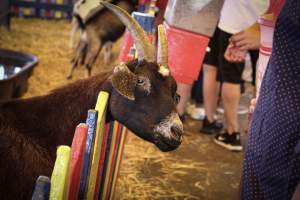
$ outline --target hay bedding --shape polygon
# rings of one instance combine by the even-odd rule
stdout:
[[[185,139],[181,147],[177,151],[168,153],[161,153],[151,144],[146,143],[135,136],[130,134],[127,140],[124,157],[116,190],[115,199],[236,199],[237,195],[241,164],[242,155],[229,153],[212,144],[211,138],[196,133],[199,128],[199,123],[191,121],[185,127],[186,132]],[[11,31],[0,28],[0,48],[4,48],[31,53],[37,55],[39,59],[39,65],[35,70],[33,75],[29,80],[29,87],[25,97],[44,94],[50,90],[70,82],[66,78],[70,65],[71,50],[69,46],[69,34],[71,27],[69,21],[53,21],[34,19],[12,19]],[[112,67],[112,65],[105,68],[100,68],[103,56],[99,57],[98,62],[94,67],[93,74]],[[72,81],[82,78],[84,74],[83,68],[76,70]],[[114,62],[116,62],[117,53],[120,47],[120,40],[114,47]]]
[[[34,71],[34,75],[29,80],[29,85],[28,92],[24,95],[26,97],[43,94],[51,90],[69,82],[66,78],[70,68],[70,63],[72,52],[70,45],[70,34],[71,26],[69,22],[64,20],[50,20],[28,19],[13,19],[10,32],[3,28],[0,29],[0,48],[4,48],[31,53],[39,57],[39,65]],[[84,68],[80,67],[75,71],[73,81],[84,77]],[[100,71],[109,69],[111,66],[104,68],[98,67],[102,65],[101,60],[102,56],[100,56],[99,62],[94,66],[93,73],[96,73]],[[120,42],[118,42],[116,46],[118,47]]]

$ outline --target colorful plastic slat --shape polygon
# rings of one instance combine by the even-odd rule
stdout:
[[[44,9],[40,9],[40,17],[42,18],[46,18],[46,10]],[[40,0],[41,5],[42,4],[48,2],[45,0]]]
[[[88,112],[88,117],[87,115],[86,123],[88,126],[88,134],[86,142],[85,151],[84,156],[83,167],[80,180],[80,186],[78,199],[84,199],[86,191],[87,191],[87,186],[89,174],[90,165],[92,157],[93,148],[94,138],[95,140],[96,125],[98,114],[96,110],[94,110],[90,109]]]
[[[99,198],[97,199],[103,199],[104,188],[105,184],[106,178],[108,178],[107,171],[108,173],[109,156],[111,152],[111,146],[113,138],[113,135],[117,127],[115,123],[111,121],[110,126],[107,140],[107,144],[106,146],[104,163],[103,162],[102,176],[101,181],[99,185]]]
[[[112,132],[114,123],[112,122],[105,125],[105,129],[103,138],[101,146],[101,152],[98,167],[97,179],[96,184],[95,190],[94,199],[98,199],[99,195],[100,188],[99,188],[103,177],[104,178],[105,178],[104,173],[106,164],[105,160],[108,154],[109,154],[109,150],[107,153],[107,146],[109,146],[111,138],[109,138],[109,136],[111,133]]]
[[[50,179],[48,177],[44,176],[39,176],[37,180],[36,181],[34,191],[32,196],[32,200],[47,200],[49,199],[50,187]]]
[[[111,171],[109,175],[108,176],[109,178],[107,186],[105,195],[105,199],[109,199],[110,194],[112,189],[112,185],[114,177],[117,172],[116,171],[116,167],[118,160],[118,156],[120,145],[120,143],[122,135],[122,127],[123,127],[119,122],[118,124],[118,128],[116,134],[116,140],[113,151],[112,160]]]
[[[144,31],[148,33],[152,33],[153,32],[154,24],[154,20],[155,20],[154,16],[146,13],[136,12],[134,12],[131,14],[134,19],[139,23],[144,30]]]
[[[55,18],[59,19],[62,18],[62,11],[55,11]],[[63,0],[56,0],[56,4],[58,5],[62,5],[63,4]]]
[[[111,186],[111,190],[109,194],[109,199],[114,199],[115,190],[117,182],[117,179],[119,175],[119,172],[123,156],[124,149],[127,136],[128,132],[128,129],[124,126],[122,126],[121,135],[121,139],[119,145],[118,153],[116,161],[115,171],[113,175],[113,178]]]
[[[153,41],[153,31],[152,33],[154,26],[154,17],[145,13],[133,12],[132,15],[142,27],[148,34],[150,40]],[[128,54],[130,54],[130,49],[132,48],[133,44],[133,40],[130,33],[126,30],[122,46],[119,57],[119,59],[121,62],[125,62],[133,59],[133,56]]]
[[[12,7],[12,12],[13,12],[15,16],[20,16],[19,7],[15,6]]]
[[[86,124],[80,123],[76,128],[74,136],[72,143],[71,152],[70,175],[69,199],[70,200],[76,200],[78,196],[80,183],[80,179],[82,170],[84,154],[86,144],[87,134],[88,128]]]
[[[105,180],[103,188],[103,192],[101,193],[102,197],[102,199],[107,199],[107,195],[109,188],[109,184],[111,177],[111,173],[112,175],[114,161],[115,153],[115,149],[117,142],[118,135],[118,131],[120,124],[117,122],[116,121],[114,127],[113,131],[112,138],[110,146],[110,151],[108,155],[107,153],[108,158],[107,169],[105,175]]]
[[[55,16],[56,10],[55,12],[52,8],[50,11],[51,15],[51,18],[55,18]],[[51,4],[55,5],[56,4],[56,0],[51,0]]]
[[[33,12],[32,14],[32,9],[27,7],[24,7],[23,9],[23,13],[24,17],[32,16]],[[33,0],[28,0],[29,2]]]
[[[52,14],[50,10],[48,9],[49,8],[45,9],[45,18],[51,18]],[[51,0],[46,0],[45,3],[50,4],[51,4]]]
[[[50,200],[63,200],[68,199],[69,178],[69,170],[70,156],[71,150],[69,146],[59,146],[57,150],[57,156],[52,174],[51,179]]]
[[[98,96],[98,97],[95,110],[99,111],[98,112],[98,117],[97,124],[96,133],[93,151],[93,156],[91,166],[91,170],[90,170],[88,187],[86,199],[93,199],[94,197],[96,182],[97,178],[98,166],[100,156],[102,140],[103,135],[104,131],[104,127],[106,111],[109,94],[106,92],[100,92]]]

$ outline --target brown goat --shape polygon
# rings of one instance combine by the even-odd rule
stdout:
[[[67,78],[71,80],[75,68],[79,65],[84,65],[86,69],[86,77],[91,76],[91,70],[103,46],[105,51],[104,54],[104,63],[108,64],[110,56],[111,56],[112,42],[114,42],[121,37],[125,30],[124,24],[114,15],[105,8],[101,9],[96,12],[86,20],[83,20],[77,11],[81,5],[87,2],[85,1],[78,1],[74,6],[73,16],[72,25],[73,23],[73,28],[72,32],[75,32],[78,28],[80,31],[80,37],[79,42],[75,50],[74,56],[72,59],[72,65],[69,73]],[[130,13],[134,10],[135,4],[133,0],[115,0],[111,2]]]
[[[159,49],[156,63],[155,61],[154,50],[142,29],[124,10],[110,4],[106,3],[104,5],[119,17],[127,27],[133,36],[138,54],[138,60],[116,66],[113,72],[103,73],[74,83],[53,91],[46,95],[25,99],[14,100],[0,103],[0,197],[4,199],[30,199],[36,178],[40,175],[50,176],[54,165],[56,149],[58,145],[71,145],[74,131],[77,124],[84,121],[87,116],[87,110],[94,107],[96,102],[99,91],[107,91],[110,95],[106,120],[117,120],[143,139],[153,143],[162,151],[170,151],[175,149],[181,144],[182,138],[183,126],[176,111],[176,105],[179,99],[176,93],[176,84],[167,67],[167,52],[166,41],[162,27],[159,27]]]

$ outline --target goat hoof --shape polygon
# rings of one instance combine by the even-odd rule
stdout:
[[[67,76],[67,80],[71,80],[72,79],[72,75],[68,75],[70,76]]]

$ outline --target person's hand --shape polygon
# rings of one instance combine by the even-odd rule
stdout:
[[[235,46],[231,43],[228,44],[230,45],[228,45],[226,50],[224,54],[225,59],[229,62],[236,63],[243,62],[245,60],[247,51],[246,50],[242,50],[239,48]]]
[[[256,106],[256,98],[252,98],[254,99],[251,99],[249,107],[248,120],[248,128],[250,128],[252,122],[253,114],[255,110]],[[249,131],[246,131],[246,135],[248,132]]]
[[[259,49],[260,45],[260,29],[258,24],[256,23],[247,29],[238,33],[233,35],[229,40],[233,45],[233,46],[237,47],[241,50],[248,50]]]
[[[256,105],[256,98],[252,98],[254,99],[251,99],[249,108],[249,112],[252,113],[254,112]]]

